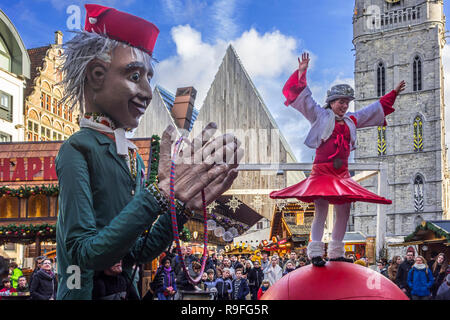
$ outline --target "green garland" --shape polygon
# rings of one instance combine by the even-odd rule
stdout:
[[[34,187],[26,186],[21,186],[18,188],[12,188],[5,186],[0,187],[0,196],[6,195],[14,197],[25,198],[29,198],[30,196],[42,194],[48,196],[57,196],[59,193],[59,185],[53,185],[32,186]]]
[[[150,170],[150,173],[148,181],[146,182],[146,186],[153,183],[157,181],[158,177],[158,172],[160,147],[160,137],[156,135],[153,135],[151,139],[151,148],[149,156],[151,155],[152,158],[150,168],[147,169]]]
[[[27,225],[23,224],[17,225],[11,224],[6,226],[0,226],[0,245],[11,242],[18,243],[26,244],[30,244],[35,242],[38,235],[41,241],[54,242],[56,241],[56,225],[47,224],[33,225]]]
[[[181,233],[180,234],[180,239],[185,242],[190,242],[192,238],[191,235],[190,230],[185,226],[184,226]]]

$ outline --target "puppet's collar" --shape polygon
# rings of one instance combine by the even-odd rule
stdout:
[[[109,117],[104,114],[100,113],[85,113],[80,121],[80,127],[85,127],[89,128],[106,133],[110,133],[114,134],[114,138],[118,155],[124,156],[128,156],[128,149],[138,149],[132,142],[128,140],[126,136],[126,132],[130,130],[122,128],[116,128],[115,124]]]

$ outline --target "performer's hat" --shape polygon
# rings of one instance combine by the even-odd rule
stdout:
[[[119,41],[140,49],[149,54],[152,55],[156,40],[160,30],[153,24],[139,17],[111,8],[95,4],[85,4],[86,12],[85,31],[98,33],[111,39]]]
[[[327,92],[326,105],[323,107],[325,108],[329,107],[329,103],[334,100],[342,98],[346,98],[350,100],[351,101],[355,99],[354,95],[354,91],[352,87],[350,85],[346,84],[339,84],[334,86],[329,90]]]

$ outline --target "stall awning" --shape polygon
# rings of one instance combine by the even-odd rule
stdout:
[[[344,236],[343,242],[347,244],[350,244],[366,243],[366,237],[360,232],[346,232]]]

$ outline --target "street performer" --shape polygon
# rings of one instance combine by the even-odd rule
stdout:
[[[62,82],[66,95],[63,101],[80,107],[80,130],[74,134],[61,146],[56,161],[56,169],[60,188],[57,230],[57,248],[59,287],[56,299],[92,299],[94,272],[108,269],[120,262],[133,290],[137,291],[136,279],[131,279],[133,266],[149,262],[161,254],[173,242],[172,223],[169,212],[171,149],[177,137],[175,127],[169,126],[163,134],[161,141],[158,181],[146,187],[144,164],[135,145],[128,139],[130,134],[137,126],[152,98],[150,82],[153,76],[153,49],[159,31],[155,25],[141,18],[110,8],[88,3],[85,7],[87,12],[84,30],[77,33],[75,37],[65,44]],[[212,139],[217,127],[214,123],[210,123],[194,141],[184,140],[184,147],[176,156],[178,161],[175,170],[175,192],[178,228],[181,229],[194,210],[201,210],[203,205],[201,191],[205,191],[207,205],[229,189],[237,175],[237,163],[243,154],[239,141],[232,135],[225,135]],[[217,153],[232,155],[233,163],[212,161]],[[147,237],[142,236],[146,230],[150,231]],[[194,164],[193,159],[202,159]]]
[[[283,93],[287,100],[284,105],[289,105],[301,112],[312,125],[304,144],[316,150],[316,155],[310,176],[297,184],[271,193],[270,198],[294,198],[306,202],[315,202],[315,213],[311,231],[311,241],[308,246],[307,253],[314,266],[324,266],[326,262],[323,258],[325,253],[322,239],[325,221],[327,217],[329,204],[333,204],[336,212],[336,220],[332,233],[332,239],[328,246],[328,257],[330,261],[346,261],[343,241],[350,212],[350,202],[360,201],[383,204],[392,204],[391,200],[381,197],[363,188],[352,179],[348,171],[348,159],[350,152],[356,148],[356,129],[373,126],[386,126],[385,117],[394,111],[393,105],[398,94],[405,89],[405,82],[401,81],[394,90],[382,97],[377,101],[356,112],[348,112],[349,102],[355,99],[353,90],[348,84],[339,84],[332,87],[327,93],[326,103],[323,108],[315,102],[307,85],[306,74],[309,61],[309,53],[303,53],[298,68],[287,81],[283,89]]]

